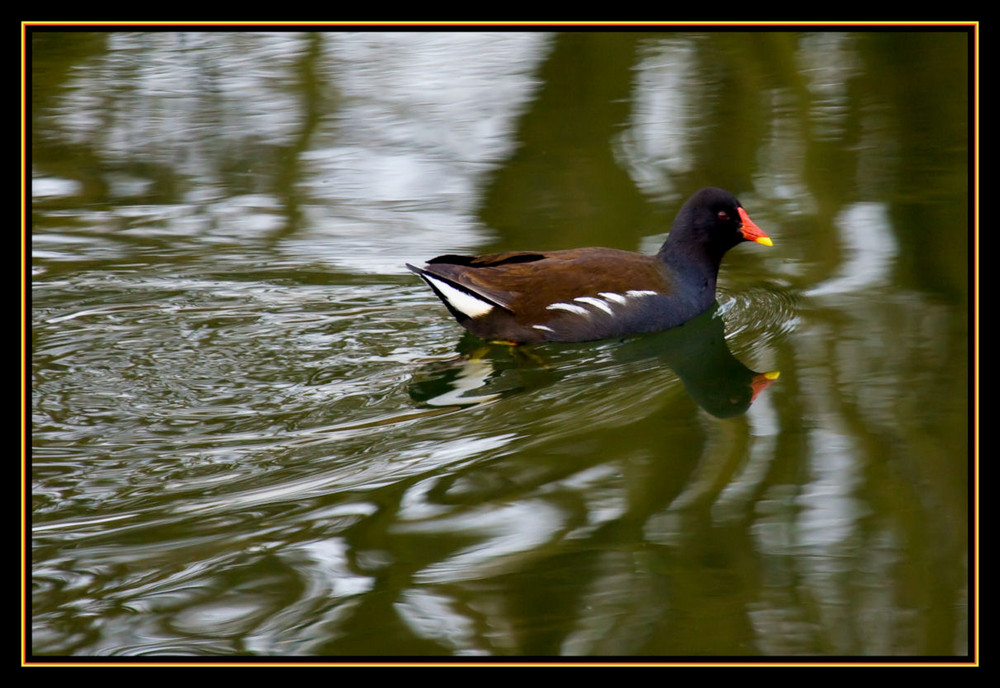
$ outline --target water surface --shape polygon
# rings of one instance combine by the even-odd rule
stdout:
[[[187,656],[412,657],[960,657],[969,653],[969,321],[968,36],[961,32],[602,33],[154,32],[71,33],[31,33],[30,534],[29,649],[39,657]],[[654,252],[683,199],[705,184],[732,189],[776,245],[737,247],[724,260],[717,308],[677,331],[619,341],[511,348],[466,337],[433,295],[402,266],[443,253],[600,245]]]

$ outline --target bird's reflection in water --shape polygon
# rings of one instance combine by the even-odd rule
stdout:
[[[680,379],[690,397],[709,414],[721,418],[730,418],[744,413],[763,390],[778,378],[778,371],[758,373],[748,368],[733,355],[726,342],[723,321],[716,306],[685,324],[665,332],[631,337],[613,344],[608,357],[612,365],[654,360],[670,368]],[[456,357],[427,365],[415,375],[410,385],[410,396],[417,402],[432,406],[466,406],[487,403],[507,394],[557,383],[561,375],[563,354],[607,344],[520,346],[487,343],[467,334],[459,341]]]

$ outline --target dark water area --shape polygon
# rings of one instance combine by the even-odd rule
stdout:
[[[973,450],[970,354],[974,232],[970,176],[973,34],[952,30],[730,32],[418,32],[30,31],[27,37],[29,189],[27,543],[26,643],[33,658],[505,658],[739,659],[912,658],[960,661],[974,650]],[[621,340],[511,348],[465,335],[430,291],[404,267],[440,254],[603,246],[654,253],[684,199],[708,184],[733,191],[775,246],[739,245],[723,261],[716,307],[680,329]]]

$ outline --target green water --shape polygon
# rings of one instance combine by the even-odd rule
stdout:
[[[36,32],[30,34],[30,567],[27,641],[36,657],[134,656],[635,658],[965,656],[970,647],[969,160],[969,36],[962,32],[396,33]],[[435,297],[402,266],[443,253],[604,245],[653,252],[685,196],[710,183],[734,191],[775,246],[740,245],[723,261],[718,309],[677,331],[623,341],[511,349],[466,338]],[[754,373],[781,373],[754,393]]]

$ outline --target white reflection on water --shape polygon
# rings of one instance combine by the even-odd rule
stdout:
[[[616,142],[620,162],[628,166],[631,176],[639,188],[652,197],[675,195],[671,180],[689,171],[693,163],[691,148],[693,142],[692,131],[698,131],[696,106],[698,97],[704,88],[695,60],[695,40],[684,38],[658,40],[648,46],[636,68],[632,126],[625,130]]]
[[[401,265],[437,245],[452,250],[475,249],[487,236],[474,217],[487,172],[508,156],[515,144],[514,129],[537,84],[531,76],[547,48],[549,36],[539,33],[354,33],[331,36],[327,43],[329,79],[340,94],[336,109],[326,114],[306,163],[305,186],[312,196],[309,227],[285,244],[285,249],[301,255],[318,255],[346,270],[384,274],[399,271]]]
[[[796,546],[809,549],[828,557],[834,557],[838,548],[848,548],[849,536],[856,530],[858,521],[863,514],[855,494],[859,483],[859,466],[856,459],[857,451],[851,444],[851,438],[844,432],[835,432],[831,429],[820,428],[812,434],[813,451],[810,457],[810,470],[812,478],[795,500],[802,513],[798,526]]]
[[[455,601],[449,597],[426,590],[413,589],[406,591],[399,601],[395,603],[395,607],[401,618],[421,637],[433,639],[445,646],[451,648],[457,656],[491,654],[490,649],[475,647],[479,640],[474,617],[457,612]]]
[[[303,35],[295,33],[115,32],[107,34],[107,50],[98,55],[96,63],[77,65],[54,114],[58,119],[58,128],[70,143],[97,147],[109,161],[168,163],[190,176],[213,179],[217,171],[215,155],[227,146],[245,144],[248,128],[254,132],[254,137],[276,142],[286,141],[298,129],[300,113],[288,107],[288,96],[282,94],[302,49]]]
[[[848,85],[851,79],[861,73],[863,66],[856,53],[856,38],[851,34],[839,32],[817,32],[804,35],[801,39],[801,49],[797,55],[802,64],[801,72],[807,80],[807,85],[812,95],[810,115],[816,126],[812,133],[816,138],[836,140],[842,135],[848,123],[850,100]]]
[[[527,559],[537,558],[541,545],[554,539],[564,524],[567,513],[544,500],[527,499],[517,503],[496,506],[488,505],[478,509],[461,511],[449,516],[439,517],[427,522],[411,522],[403,520],[391,529],[393,533],[440,532],[474,535],[478,539],[475,545],[458,551],[444,560],[435,562],[415,575],[415,581],[425,584],[438,584],[448,582],[481,580],[521,569]]]
[[[292,262],[319,261],[349,272],[391,274],[435,244],[455,249],[479,245],[485,237],[474,217],[485,175],[507,156],[515,144],[514,127],[538,82],[532,77],[552,38],[541,32],[464,33],[382,32],[301,34],[297,33],[162,32],[149,34],[120,32],[107,35],[107,49],[75,69],[58,95],[39,115],[51,140],[98,151],[106,169],[99,175],[107,194],[123,203],[102,216],[82,208],[78,210],[89,232],[171,239],[190,235],[202,249],[206,242],[244,246],[248,237],[278,231],[298,212],[308,218],[276,247]],[[35,198],[69,198],[84,191],[79,183],[40,175],[33,187]],[[177,195],[157,205],[126,202],[149,193],[163,176]],[[272,180],[276,165],[294,169],[294,188],[274,190]],[[315,78],[313,88],[288,87]]]
[[[840,232],[844,255],[837,274],[805,292],[806,296],[823,296],[847,292],[854,292],[880,285],[885,285],[888,280],[898,252],[898,247],[885,205],[881,203],[863,202],[851,205],[839,215],[835,224]]]

